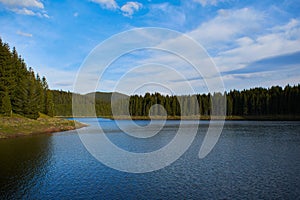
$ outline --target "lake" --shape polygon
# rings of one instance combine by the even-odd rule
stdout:
[[[300,122],[286,121],[226,121],[222,134],[213,150],[204,159],[199,159],[198,153],[208,127],[209,121],[200,121],[198,133],[188,150],[177,160],[168,166],[156,171],[145,173],[129,173],[116,170],[108,167],[97,160],[86,150],[76,131],[72,131],[10,139],[0,140],[0,199],[121,199],[242,199],[299,199],[300,195]],[[135,138],[123,133],[113,120],[81,118],[76,120],[92,125],[86,128],[92,135],[98,121],[109,139],[118,146],[123,149],[134,152],[151,152],[161,148],[170,142],[178,129],[179,121],[167,121],[165,127],[156,135],[150,138]],[[188,121],[184,130],[189,134],[189,126],[193,126],[194,121]],[[141,120],[135,122],[141,126],[145,126],[150,122]],[[123,124],[128,122],[122,120]]]

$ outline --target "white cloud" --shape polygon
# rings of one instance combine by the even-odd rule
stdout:
[[[119,6],[115,0],[89,0],[92,2],[99,4],[102,8],[110,10],[115,10],[119,11],[120,10],[124,16],[128,17],[132,17],[133,14],[142,8],[143,5],[141,3],[137,2],[130,1],[125,3],[122,7],[119,7]]]
[[[233,89],[237,89],[241,90],[246,88],[261,87],[268,87],[276,85],[284,86],[288,84],[292,85],[295,84],[295,85],[299,83],[300,77],[299,66],[295,65],[297,66],[291,66],[290,68],[281,70],[277,70],[261,72],[248,73],[238,74],[229,74],[222,77],[225,83],[227,90]]]
[[[219,10],[217,16],[208,21],[203,23],[197,28],[187,33],[186,34],[192,37],[211,53],[215,62],[219,68],[220,71],[228,71],[244,67],[253,62],[265,58],[300,51],[300,23],[298,19],[293,19],[280,26],[270,27],[263,14],[263,13],[247,8],[236,10]]]
[[[18,14],[27,15],[34,16],[35,14],[32,10],[25,8],[21,8],[23,9],[12,9],[12,11]]]
[[[187,34],[195,39],[212,53],[214,61],[221,72],[230,71],[247,67],[252,63],[267,58],[300,51],[300,23],[299,19],[291,19],[284,24],[274,26],[270,26],[262,13],[248,8],[237,10],[220,10],[216,17],[202,24],[196,29]],[[236,88],[240,89],[258,86],[267,86],[276,85],[280,83],[294,83],[297,78],[295,77],[291,78],[291,73],[294,69],[271,71],[273,72],[265,71],[262,67],[261,72],[244,74],[233,74],[222,76],[227,88]],[[271,80],[268,82],[265,80]]]
[[[14,8],[10,10],[18,14],[25,15],[33,16],[37,16],[41,18],[51,18],[45,13],[35,12],[35,11],[25,8]]]
[[[15,32],[19,35],[26,37],[32,37],[33,35],[29,33],[27,33],[20,31]]]
[[[206,22],[202,23],[199,27],[192,31],[187,34],[196,40],[209,49],[215,49],[216,45],[220,46],[225,44],[230,43],[239,35],[247,35],[250,33],[257,32],[262,30],[262,23],[265,17],[260,13],[252,9],[246,8],[236,10],[219,10],[217,16]]]
[[[224,0],[193,0],[194,2],[199,3],[204,7],[210,5],[216,6],[218,3],[218,2],[222,2]]]
[[[127,2],[126,4],[121,7],[121,11],[122,11],[124,16],[131,17],[134,13],[135,12],[142,8],[142,4],[137,2]]]
[[[98,4],[103,8],[111,10],[121,10],[123,15],[127,17],[131,17],[134,13],[142,8],[142,4],[138,2],[134,2],[130,1],[125,4],[120,8],[116,2],[115,0],[89,0],[91,1]]]
[[[158,64],[149,63],[144,65],[138,65],[135,67],[127,68],[127,72],[121,77],[117,81],[115,80],[105,79],[101,82],[100,82],[98,90],[104,90],[108,91],[113,89],[115,91],[128,94],[132,94],[137,93],[142,94],[146,92],[166,91],[173,91],[168,94],[174,94],[172,93],[181,94],[192,94],[193,92],[191,84],[184,76],[184,71],[178,69],[174,69],[173,67]]]
[[[161,85],[176,91],[177,94],[184,94],[193,93],[188,89],[190,84],[197,91],[198,91],[205,86],[204,80],[201,80],[202,77],[194,67],[180,57],[180,54],[197,66],[200,66],[199,61],[201,65],[201,71],[205,77],[209,79],[210,83],[217,83],[214,78],[215,73],[206,66],[212,66],[212,64],[205,54],[195,43],[191,44],[187,37],[178,37],[181,35],[176,32],[166,32],[166,29],[153,29],[151,33],[144,29],[141,29],[134,33],[130,33],[130,36],[126,37],[126,43],[119,40],[116,43],[116,48],[123,49],[122,45],[130,46],[131,42],[138,43],[144,43],[145,46],[149,45],[162,50],[143,49],[143,51],[138,52],[134,52],[126,58],[120,59],[112,64],[113,71],[107,72],[104,77],[104,82],[100,82],[101,89],[108,90],[109,87],[113,90],[111,79],[115,80],[115,85],[123,73],[129,78],[125,81],[123,81],[117,91],[130,93],[138,88],[134,88],[148,82],[153,86],[151,92],[158,88],[154,85]],[[130,71],[133,66],[147,65],[149,66],[143,66],[140,70]],[[162,67],[152,67],[158,64],[164,66],[170,66],[167,70]],[[168,53],[162,49],[172,50],[176,54]],[[93,61],[93,63],[97,63],[98,66],[100,61]],[[114,69],[119,69],[118,75]],[[219,85],[213,85],[214,89]],[[96,55],[95,58],[100,59]],[[108,81],[105,77],[109,77]],[[131,77],[130,74],[134,74]]]
[[[47,15],[45,9],[44,11],[44,6],[42,2],[38,0],[0,0],[0,3],[4,4],[7,9],[14,12],[18,14],[31,16],[35,16],[43,18],[49,18],[48,13]]]
[[[208,21],[203,23],[196,29],[186,33],[205,47],[209,52],[213,52],[213,59],[216,64],[219,71],[224,72],[247,67],[252,63],[267,58],[300,51],[300,21],[297,19],[291,19],[284,24],[274,26],[270,25],[264,17],[263,13],[247,8],[236,10],[220,10],[217,16]],[[295,70],[289,68],[285,71],[281,69],[276,70],[281,72],[279,77],[275,71],[269,73],[268,69],[263,68],[256,73],[242,74],[243,75],[230,73],[223,76],[225,82],[228,88],[234,88],[233,85],[239,88],[246,88],[258,86],[261,84],[268,87],[267,83],[263,84],[267,78],[273,81],[269,85],[276,85],[278,80],[290,80],[291,72]],[[194,81],[195,85],[202,86],[194,73],[188,73],[192,70],[182,63],[178,62],[178,59],[173,56],[161,54],[154,55],[138,62],[139,64],[152,63],[158,63],[173,67],[186,77]],[[167,49],[173,44],[178,45],[178,51],[189,53],[188,57],[193,58],[195,52],[191,51],[192,47],[185,45],[183,38],[174,38],[176,44],[171,41],[165,41],[158,46]],[[152,72],[143,76],[145,80],[151,80]],[[170,81],[174,80],[172,76],[166,75],[162,78]],[[205,73],[208,66],[203,63],[203,69]],[[158,34],[157,38],[163,39],[165,37]],[[248,79],[244,83],[242,79]],[[257,75],[265,75],[263,77]],[[128,88],[131,86],[127,84]],[[202,57],[198,55],[198,58]]]
[[[44,13],[42,14],[41,15],[41,16],[46,18],[50,18],[48,14]]]
[[[44,75],[47,79],[49,86],[51,89],[55,89],[68,91],[72,91],[73,89],[73,84],[76,78],[76,75],[77,71],[71,70],[58,69],[53,67],[42,66],[44,67],[36,67],[35,71],[39,73],[40,74]]]
[[[1,3],[8,6],[15,7],[33,7],[43,9],[44,7],[43,3],[38,0],[0,0],[0,4]]]
[[[291,19],[290,22],[289,22],[286,24],[282,26],[277,26],[273,27],[273,29],[271,30],[276,31],[284,31],[290,29],[292,29],[299,26],[299,21],[295,19]]]
[[[119,7],[115,0],[90,0],[93,2],[98,4],[102,7],[106,9],[112,10],[116,10],[118,7],[119,9]]]
[[[217,64],[223,71],[227,71],[236,68],[241,68],[245,67],[252,62],[266,58],[295,52],[300,51],[300,22],[293,19],[291,21],[284,25],[279,29],[278,27],[271,29],[273,30],[269,33],[262,34],[252,39],[245,37],[237,38],[236,40],[232,41],[237,47],[227,50],[220,52],[214,59]],[[296,25],[290,26],[291,22]]]
[[[147,13],[147,17],[152,20],[148,20],[148,26],[156,26],[161,27],[170,28],[175,30],[184,25],[186,21],[186,16],[184,11],[182,7],[173,5],[165,2],[166,3],[152,4],[149,7],[149,12]]]

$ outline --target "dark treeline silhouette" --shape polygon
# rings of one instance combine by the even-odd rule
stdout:
[[[111,116],[112,114],[111,103],[114,107],[114,115],[122,115],[130,114],[132,116],[165,115],[165,111],[168,116],[185,116],[200,115],[205,116],[222,114],[223,113],[229,116],[274,116],[278,115],[287,116],[300,116],[300,107],[298,104],[300,101],[300,84],[293,86],[288,85],[283,88],[279,86],[274,86],[270,88],[256,88],[240,91],[234,90],[223,94],[219,93],[176,96],[162,95],[159,93],[140,95],[133,95],[129,97],[120,98],[112,103],[108,100],[96,98],[95,103],[95,109],[97,116]],[[52,91],[54,99],[55,111],[56,115],[65,116],[72,116],[72,92],[56,91]],[[82,95],[76,94],[79,104],[90,105],[92,104],[92,95]],[[212,114],[212,101],[217,105],[222,103],[221,100],[223,99],[226,94],[226,110],[216,110]],[[86,110],[89,106],[85,106],[82,112],[83,116],[91,111]],[[225,109],[222,105],[221,107],[216,106],[216,109]],[[162,106],[151,107],[157,104]]]
[[[300,116],[300,107],[298,104],[300,101],[300,84],[293,86],[288,85],[283,88],[279,86],[274,86],[270,88],[256,88],[240,91],[234,90],[223,94],[219,93],[175,96],[163,95],[159,93],[129,96],[118,93],[104,93],[98,92],[85,95],[75,94],[69,92],[54,90],[49,90],[47,82],[45,77],[41,77],[30,68],[28,69],[23,59],[18,54],[14,47],[11,51],[8,44],[4,43],[0,40],[0,114],[8,116],[15,113],[34,119],[38,118],[40,112],[52,116],[72,116],[72,98],[76,97],[74,103],[80,108],[77,115],[88,116],[95,111],[97,116],[127,115],[136,116],[149,116],[149,114],[160,116],[164,115],[173,116],[199,116],[220,115],[225,114],[229,116]],[[95,106],[93,103],[93,98],[95,98]],[[212,105],[216,105],[212,110]],[[157,104],[161,106],[152,106]],[[114,97],[113,101],[110,99]]]
[[[229,116],[250,116],[273,115],[294,115],[292,116],[300,115],[300,106],[298,105],[300,101],[300,85],[296,86],[290,86],[288,85],[283,88],[279,86],[274,86],[268,89],[262,88],[257,88],[240,91],[234,90],[227,93],[201,94],[190,96],[163,96],[159,93],[151,94],[147,93],[143,96],[134,95],[130,97],[129,111],[132,116],[148,116],[149,112],[149,109],[152,105],[159,104],[163,106],[169,116],[201,115],[211,115],[211,102],[220,99],[226,95],[226,108],[227,106],[226,115]],[[161,110],[157,110],[156,114],[160,115]],[[224,113],[224,111],[217,111],[214,113]],[[225,109],[221,105],[220,109]],[[216,106],[217,110],[218,106]]]
[[[2,42],[0,37],[0,113],[6,116],[10,116],[13,112],[24,116],[30,118],[34,119],[38,118],[40,112],[44,113],[53,117],[54,113],[54,107],[52,99],[52,92],[48,89],[48,85],[45,77],[41,77],[37,74],[35,74],[31,67],[28,69],[23,59],[18,54],[14,47],[11,51],[8,44]]]
[[[299,84],[296,86],[292,86],[288,85],[283,88],[279,86],[274,86],[268,89],[262,88],[256,88],[248,90],[238,91],[234,90],[227,94],[227,115],[300,115],[300,106],[298,105],[300,101],[300,86]]]

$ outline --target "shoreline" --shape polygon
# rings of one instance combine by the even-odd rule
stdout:
[[[44,134],[49,134],[57,132],[61,132],[73,130],[81,128],[88,126],[89,125],[73,120],[61,119],[48,117],[46,118],[40,118],[36,120],[29,119],[21,116],[14,116],[12,117],[0,117],[0,140],[3,139],[15,138],[20,137],[37,135]]]
[[[127,117],[129,116],[118,116],[116,117],[112,117],[108,119],[119,120],[164,120],[162,119],[171,120],[211,120],[215,121],[213,120],[219,121],[217,120],[234,121],[300,121],[300,116],[225,116],[227,117],[219,116],[181,116],[183,117],[177,116],[170,116],[166,118],[165,118],[158,116],[149,117],[139,116]],[[105,118],[107,117],[103,117],[101,118]]]
[[[163,119],[170,120],[216,120],[237,121],[287,121],[300,121],[300,116],[288,115],[271,115],[251,116],[224,116],[212,116],[205,115],[203,116],[168,116],[167,118],[163,116],[131,116],[124,115],[120,116],[96,116],[98,118],[102,118],[114,120],[165,120]],[[57,118],[95,118],[95,116],[55,116]]]
[[[71,116],[64,116],[46,117],[44,116],[36,120],[29,119],[21,116],[6,117],[0,116],[0,140],[5,139],[36,135],[45,134],[51,134],[57,132],[61,132],[73,130],[89,126],[89,125],[84,123],[73,120],[74,118],[95,118],[95,116],[79,116],[75,117]],[[101,118],[115,120],[180,120],[210,120],[241,121],[300,121],[300,116],[273,115],[275,116],[226,116],[225,119],[221,116],[168,116],[167,118],[162,116],[153,116],[149,117],[143,116],[103,116],[97,116],[97,118]],[[73,118],[73,119],[65,119],[67,118]]]

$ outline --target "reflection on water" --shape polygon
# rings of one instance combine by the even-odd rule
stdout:
[[[198,153],[208,126],[208,121],[201,121],[198,133],[193,143],[186,153],[171,165],[158,171],[142,174],[133,174],[117,171],[107,167],[95,159],[87,152],[75,131],[57,133],[52,135],[44,135],[4,140],[0,140],[0,199],[28,198],[33,199],[71,199],[76,198],[89,199],[206,199],[297,199],[300,195],[300,122],[267,122],[245,121],[232,121],[226,122],[222,135],[217,144],[210,154],[203,159],[198,159]],[[136,152],[149,152],[160,148],[172,140],[178,128],[178,121],[168,121],[160,133],[150,138],[135,138],[122,132],[113,121],[100,119],[100,123],[108,136],[115,144],[124,149]],[[87,128],[91,134],[96,134],[97,119],[78,119],[92,125]],[[186,123],[186,134],[189,134],[189,126],[193,126],[193,120]],[[142,126],[148,123],[144,121],[136,121]]]
[[[47,174],[47,169],[50,164],[48,161],[51,154],[51,136],[44,135],[42,136],[26,137],[11,139],[4,140],[0,140],[0,188],[1,196],[8,198],[15,198],[25,196],[28,188],[34,188],[41,178]]]

